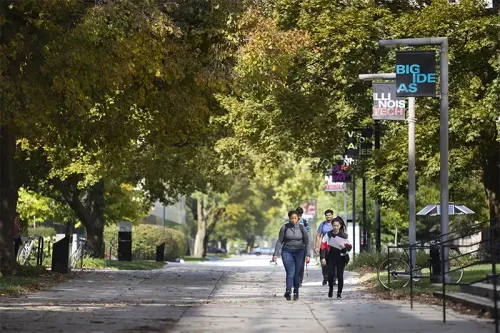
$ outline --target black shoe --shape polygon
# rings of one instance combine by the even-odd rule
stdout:
[[[328,283],[328,280],[326,279],[324,279],[322,284],[325,285],[329,284]]]
[[[337,285],[336,281],[333,281],[333,286],[336,286]]]
[[[333,287],[329,287],[329,290],[328,297],[331,298],[333,297]]]
[[[294,293],[293,300],[295,301],[299,300],[299,295]]]
[[[342,298],[341,293],[337,293],[337,299],[341,299]]]
[[[287,300],[291,300],[291,289],[287,289],[284,295],[284,296]]]

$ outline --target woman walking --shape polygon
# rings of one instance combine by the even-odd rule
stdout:
[[[321,244],[320,255],[322,265],[327,265],[329,290],[328,297],[332,299],[333,295],[334,280],[335,272],[338,282],[337,298],[341,298],[344,282],[344,270],[348,260],[347,252],[351,250],[352,246],[348,239],[348,235],[344,232],[342,230],[345,224],[341,217],[336,217],[332,222],[333,230],[329,232],[324,236]]]
[[[308,233],[303,225],[298,223],[299,218],[296,211],[290,211],[288,214],[289,222],[282,226],[280,230],[279,235],[272,261],[276,261],[276,258],[282,248],[282,259],[286,273],[286,291],[284,296],[287,300],[291,300],[291,290],[293,285],[294,290],[293,300],[299,300],[299,287],[300,283],[299,272],[300,267],[304,265],[304,255],[306,263],[309,263],[310,259],[310,254]]]

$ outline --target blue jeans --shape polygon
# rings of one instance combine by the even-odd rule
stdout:
[[[282,260],[285,268],[286,274],[286,288],[290,290],[294,286],[294,292],[298,294],[300,282],[299,273],[300,267],[304,265],[305,253],[305,249],[292,249],[282,248]]]

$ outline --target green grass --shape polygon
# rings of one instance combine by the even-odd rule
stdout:
[[[187,263],[196,263],[208,261],[211,260],[208,258],[213,257],[217,257],[220,259],[227,259],[232,257],[232,255],[226,254],[209,254],[204,258],[200,257],[188,256],[184,256],[182,259]]]
[[[22,266],[13,276],[0,276],[0,296],[16,296],[35,291],[40,290],[44,285],[49,286],[65,280],[68,276],[66,275],[49,272],[42,266]]]
[[[477,265],[471,267],[465,268],[464,275],[461,283],[471,283],[485,278],[489,274],[491,274],[491,265]],[[442,286],[439,284],[432,284],[429,278],[422,278],[416,283],[414,283],[414,290],[415,295],[432,294],[433,292],[442,290]],[[376,272],[367,272],[363,274],[362,281],[367,286],[373,291],[380,292],[387,291],[379,283]],[[410,286],[402,288],[392,281],[391,288],[402,296],[410,294]],[[459,286],[453,285],[449,285],[446,287],[447,292],[459,291]],[[425,268],[422,272],[425,276],[429,276],[429,270]],[[497,272],[500,272],[500,265],[497,263]]]
[[[121,261],[100,259],[85,257],[84,259],[83,268],[92,269],[105,269],[107,268],[115,270],[149,270],[158,269],[164,267],[167,263],[147,260],[136,260],[129,262],[125,261]]]
[[[207,258],[209,257],[202,258],[200,257],[186,256],[182,258],[186,263],[197,263],[210,260]]]

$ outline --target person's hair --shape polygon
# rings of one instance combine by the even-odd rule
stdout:
[[[324,215],[330,214],[329,213],[333,215],[333,210],[329,209],[327,209],[326,211],[325,209]]]
[[[334,222],[339,222],[340,226],[340,231],[345,232],[346,230],[346,225],[344,221],[340,216],[336,216],[332,221],[332,226]]]
[[[295,208],[297,209],[295,210],[298,214],[299,215],[303,215],[304,211],[302,207],[297,207],[299,208]]]
[[[292,210],[288,212],[288,216],[290,219],[292,215],[297,215],[298,217],[298,212],[294,210]]]

